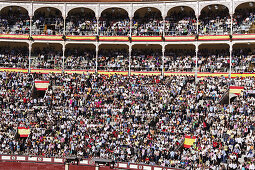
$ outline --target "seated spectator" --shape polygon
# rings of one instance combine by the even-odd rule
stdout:
[[[75,69],[91,70],[95,70],[95,65],[96,60],[95,53],[95,49],[86,49],[81,50],[78,48],[68,48],[70,49],[66,50],[66,57],[67,55],[65,62],[65,69],[72,69],[77,70]]]
[[[57,50],[53,47],[46,47],[42,49],[40,48],[35,48],[32,53],[33,56],[30,58],[32,59],[31,64],[31,68],[38,69],[43,69],[41,68],[50,69],[62,69],[63,67],[63,59],[62,52],[60,51],[55,51]]]
[[[145,49],[135,49],[133,50],[132,51],[131,66],[131,70],[136,71],[162,71],[162,52],[161,50]]]
[[[236,34],[241,34],[254,33],[255,31],[255,30],[251,30],[253,24],[255,20],[255,17],[254,8],[247,8],[243,9],[238,9],[236,10],[234,15],[233,16],[233,33]]]
[[[6,9],[5,10],[5,12],[2,12],[0,16],[0,27],[1,33],[6,34],[29,34],[30,30],[30,22],[28,14],[24,12],[24,11],[17,7],[10,7],[8,8],[10,9],[6,10],[7,7],[2,10]]]
[[[112,12],[104,12],[100,18],[99,25],[99,35],[104,36],[127,36],[129,33],[130,35],[130,22],[127,13],[121,13],[121,10],[119,9],[112,9]]]
[[[128,53],[127,49],[102,49],[99,51],[98,64],[98,70],[116,71],[128,71],[129,61]]]
[[[210,9],[208,11],[204,10],[203,9],[199,18],[199,35],[227,35],[230,33],[231,27],[231,19],[229,15],[228,9],[223,7],[224,6],[220,7],[216,5],[215,7],[214,7],[217,12],[213,12],[211,8],[213,8],[212,6],[207,7]],[[217,8],[222,8],[221,10]]]
[[[193,12],[179,11],[178,12],[174,11],[170,13],[170,14],[167,18],[166,16],[165,31],[165,35],[172,35],[176,36],[183,35],[192,35],[196,34],[196,29],[197,29],[196,25],[197,23],[196,18]]]
[[[144,16],[143,17],[138,15],[137,13],[133,19],[133,32],[132,32],[134,36],[159,36],[163,34],[164,27],[162,26],[164,25],[163,22],[161,15],[159,12],[153,12],[149,10],[148,11],[148,12],[144,14]]]
[[[170,49],[165,51],[165,60],[164,67],[165,71],[174,72],[191,72],[194,70],[195,66],[195,61],[196,63],[194,50],[175,49]]]
[[[97,21],[93,12],[89,13],[78,12],[74,13],[74,12],[70,14],[69,14],[66,21],[66,34],[69,35],[95,35],[97,32]]]
[[[255,51],[248,48],[246,49],[237,49],[233,50],[232,65],[232,72],[239,73],[250,72],[254,72],[254,68],[253,64],[255,56]]]
[[[17,68],[26,68],[26,70],[29,66],[28,55],[28,48],[26,47],[19,47],[13,48],[9,46],[5,46],[0,48],[0,67]]]
[[[47,12],[42,12],[40,11],[35,13],[33,18],[32,31],[34,35],[62,35],[64,26],[63,19],[61,15],[60,11],[56,10],[55,13],[52,9],[48,8],[47,7],[48,14],[47,16],[46,14]]]
[[[230,67],[230,66],[229,50],[214,50],[202,49],[199,51],[198,64],[198,71],[201,72],[228,72]]]

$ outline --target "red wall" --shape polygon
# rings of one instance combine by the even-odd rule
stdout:
[[[70,163],[69,168],[69,170],[95,170],[95,166],[87,166],[75,165],[71,165]]]
[[[35,163],[19,162],[0,162],[0,170],[64,170],[64,165],[62,164],[51,164],[39,163]]]
[[[75,165],[69,165],[69,170],[95,170],[95,166],[85,166],[77,165],[79,166]],[[101,166],[100,165],[99,170],[115,170],[107,166]]]
[[[115,170],[113,169],[108,166],[100,166],[99,170]]]
[[[65,165],[63,164],[59,164],[41,163],[37,163],[19,162],[4,162],[0,161],[0,170],[63,170],[65,169]],[[95,166],[88,166],[74,165],[70,164],[69,166],[69,170],[95,170]],[[100,166],[99,170],[114,170],[109,167],[105,166]]]

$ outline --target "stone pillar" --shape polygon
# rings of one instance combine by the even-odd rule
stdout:
[[[63,27],[64,25],[63,31],[63,35],[66,35],[66,17],[63,17],[64,22],[63,25],[64,23]]]
[[[62,73],[64,73],[65,69],[65,42],[63,42],[63,46],[62,51],[63,54],[62,59]]]
[[[32,36],[32,20],[33,16],[30,16],[30,25],[29,29],[30,27],[30,31],[29,34],[31,38]]]
[[[161,73],[163,77],[164,75],[164,71],[166,70],[164,70],[165,56],[165,44],[163,44],[162,47],[162,73]]]
[[[98,71],[98,56],[99,46],[97,42],[96,44],[96,66],[95,73],[99,72]]]
[[[198,80],[197,78],[198,70],[198,44],[197,41],[195,46],[196,46],[195,52],[196,54],[196,62],[195,65],[196,63],[195,70],[195,80],[197,84]]]
[[[28,61],[29,59],[29,64],[28,73],[31,73],[31,55],[32,47],[32,43],[30,39],[29,42],[29,56]]]
[[[131,73],[131,61],[132,63],[131,59],[132,51],[132,46],[130,42],[129,49],[129,63],[128,74],[130,77]]]

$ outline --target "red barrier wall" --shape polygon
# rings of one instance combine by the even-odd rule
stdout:
[[[107,166],[100,166],[99,170],[113,170],[113,169]]]
[[[63,170],[65,169],[65,165],[64,165],[66,158],[57,158],[53,157],[49,158],[40,156],[34,156],[14,155],[0,155],[0,170]],[[156,166],[157,168],[154,167],[154,166],[142,164],[129,163],[125,162],[118,162],[114,164],[114,169],[124,169],[128,170],[132,169],[137,170],[147,169],[154,170],[152,169],[163,170],[172,170],[176,168],[172,168]],[[85,159],[81,161],[80,161],[78,167],[77,164],[71,165],[69,165],[70,170],[95,170],[96,166],[94,161],[90,159]],[[112,168],[105,166],[101,165],[98,170],[112,170]]]
[[[69,168],[69,170],[95,170],[95,166],[87,166],[75,165],[71,165],[70,163]],[[99,169],[101,170],[101,168]]]
[[[51,164],[39,163],[35,163],[19,162],[0,162],[0,170],[64,170],[64,165],[62,164]]]

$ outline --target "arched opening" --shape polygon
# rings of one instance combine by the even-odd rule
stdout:
[[[157,8],[149,7],[144,7],[146,8],[141,8],[136,11],[134,15],[133,22],[133,35],[136,36],[159,36],[163,34],[163,21],[161,12]]]
[[[230,70],[234,73],[254,72],[255,72],[255,43],[249,43],[247,44],[234,44],[233,47],[232,66],[232,70]]]
[[[63,18],[60,10],[56,8],[50,7],[44,7],[36,10],[34,14],[33,21],[32,30],[34,35],[58,35],[63,34]]]
[[[28,12],[25,8],[17,6],[10,6],[3,8],[0,13],[0,21],[1,33],[6,34],[29,34],[30,24],[29,19]]]
[[[198,59],[198,71],[201,72],[212,72],[210,73],[219,72],[228,72],[230,67],[229,49],[229,45],[227,44],[203,44],[199,46]]]
[[[129,66],[128,47],[127,45],[117,44],[119,45],[113,44],[115,45],[109,44],[104,44],[99,46],[98,65],[98,70],[115,71],[127,71]]]
[[[202,35],[226,35],[230,33],[231,27],[231,20],[228,8],[227,7],[223,5],[216,4],[214,5],[210,5],[203,8],[199,17],[199,34]]]
[[[108,8],[101,13],[101,16],[99,22],[99,35],[110,36],[124,36],[128,35],[130,31],[129,32],[130,23],[127,11],[121,8]]]
[[[65,69],[72,70],[95,70],[96,64],[95,45],[91,44],[68,44],[66,45],[65,58]]]
[[[97,31],[97,25],[94,11],[88,8],[77,8],[70,10],[66,19],[66,34],[69,35],[95,35]]]
[[[235,12],[233,18],[234,19],[233,24],[233,33],[236,34],[240,34],[255,33],[255,23],[254,25],[255,17],[255,3],[253,2],[247,2],[242,4],[240,4],[237,8],[236,6]]]
[[[26,70],[29,66],[28,53],[28,45],[27,43],[7,42],[0,42],[0,67],[11,68],[26,68]]]
[[[137,44],[132,47],[132,51],[131,70],[134,71],[161,71],[162,67],[162,46],[157,44]]]
[[[165,71],[174,72],[190,72],[194,71],[196,59],[195,56],[195,47],[194,45],[190,45],[187,44],[183,45],[167,45],[165,49],[165,56],[164,67]]]
[[[63,65],[62,66],[63,61],[62,54],[62,45],[60,44],[50,43],[34,43],[32,46],[31,66],[31,68],[36,69],[62,69]]]
[[[177,6],[179,7],[175,7],[169,10],[166,18],[165,31],[165,35],[194,35],[196,32],[196,18],[194,10],[192,8],[185,6]]]

